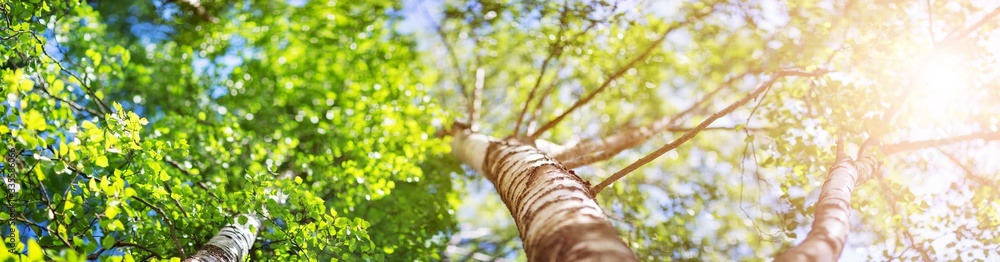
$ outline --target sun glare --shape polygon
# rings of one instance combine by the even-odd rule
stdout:
[[[940,120],[945,120],[955,113],[955,109],[959,109],[970,106],[971,85],[970,76],[958,55],[947,53],[937,53],[931,55],[922,61],[917,72],[916,81],[913,85],[912,96],[908,102],[913,106],[913,111],[919,116],[917,120],[931,121],[926,123],[930,123]]]

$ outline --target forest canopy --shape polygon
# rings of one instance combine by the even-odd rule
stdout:
[[[441,0],[279,1],[152,0],[148,1],[0,0],[0,228],[0,261],[125,261],[222,259],[226,261],[262,260],[427,261],[555,261],[593,259],[613,261],[732,260],[986,260],[1000,258],[1000,164],[1000,33],[1000,3],[988,0],[921,1],[863,0],[708,0],[704,1],[598,0],[532,1]]]

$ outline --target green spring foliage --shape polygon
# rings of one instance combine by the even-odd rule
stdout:
[[[443,239],[435,236],[455,226],[450,203],[455,198],[449,175],[458,166],[445,157],[449,148],[433,135],[435,119],[442,118],[442,109],[428,99],[427,84],[413,58],[413,42],[386,29],[394,24],[392,1],[370,1],[359,4],[312,2],[298,7],[280,1],[202,2],[199,7],[181,2],[134,1],[2,1],[2,70],[0,131],[3,177],[21,185],[18,192],[2,190],[0,213],[4,237],[18,239],[31,230],[29,246],[26,253],[31,260],[39,258],[130,260],[166,259],[192,254],[239,213],[264,214],[263,228],[249,258],[255,260],[385,260],[390,257],[408,260],[439,260]],[[284,205],[272,199],[277,193],[289,196]],[[23,251],[22,240],[4,250]]]

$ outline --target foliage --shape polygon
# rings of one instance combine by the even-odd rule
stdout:
[[[833,160],[835,139],[844,138],[853,155],[869,138],[878,137],[883,145],[981,132],[996,132],[996,106],[987,99],[996,99],[997,59],[995,19],[976,24],[980,19],[995,14],[996,5],[987,1],[914,1],[471,1],[459,0],[418,6],[428,9],[435,24],[421,32],[437,58],[452,54],[456,59],[425,59],[445,72],[436,91],[458,114],[465,114],[465,101],[452,98],[477,83],[477,70],[484,71],[482,131],[500,137],[531,134],[611,79],[610,85],[540,138],[564,145],[590,141],[678,116],[672,129],[608,161],[576,170],[593,184],[674,139],[785,68],[830,70],[820,77],[783,77],[761,97],[713,123],[713,128],[601,192],[598,199],[643,260],[752,260],[776,255],[801,241],[808,231],[818,191]],[[982,166],[996,151],[996,144],[972,142],[965,148],[944,145],[913,152],[876,153],[883,164],[883,178],[864,185],[855,194],[854,230],[844,257],[856,260],[884,260],[928,257],[974,259],[1000,255],[991,251],[997,244],[996,220],[988,218],[997,206],[989,202],[997,168]],[[494,226],[480,222],[485,214],[506,215],[503,211],[482,210],[469,218],[460,218],[460,227],[477,230]],[[469,243],[464,250],[480,250],[505,243]],[[521,109],[526,109],[525,124],[514,134]],[[955,155],[964,172],[937,151]],[[946,242],[934,240],[942,235],[955,235]],[[654,41],[667,31],[663,45]],[[958,198],[982,202],[959,204]],[[498,113],[488,108],[513,108]],[[628,62],[638,57],[638,63],[629,68]],[[656,47],[643,57],[650,44]]]
[[[38,243],[50,258],[59,256],[110,259],[163,259],[192,254],[224,225],[243,212],[261,214],[266,217],[250,259],[300,259],[383,260],[388,257],[435,261],[444,242],[434,236],[455,227],[449,204],[454,197],[449,175],[456,165],[444,158],[448,148],[432,136],[440,108],[428,100],[420,66],[409,62],[414,58],[409,40],[386,29],[396,22],[391,3],[376,1],[355,4],[310,2],[303,6],[267,1],[234,3],[169,1],[102,1],[96,4],[73,1],[3,1],[3,83],[0,94],[5,98],[0,137],[4,142],[4,177],[21,186],[19,192],[3,191],[3,236],[20,237],[19,243]],[[286,194],[287,203],[276,201]]]

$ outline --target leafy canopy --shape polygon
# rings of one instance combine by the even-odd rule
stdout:
[[[48,258],[132,260],[164,259],[191,255],[223,226],[244,212],[263,215],[263,225],[250,259],[384,260],[389,257],[439,261],[444,240],[434,237],[455,227],[450,203],[456,198],[448,175],[457,165],[442,157],[449,149],[431,135],[443,112],[427,95],[428,81],[422,78],[409,38],[392,32],[397,7],[389,1],[346,3],[311,1],[302,5],[277,1],[210,2],[164,1],[6,1],[1,1],[3,47],[0,52],[3,106],[0,129],[3,178],[21,187],[18,191],[4,191],[0,208],[3,237],[15,239],[5,249],[37,259],[38,245]]]

